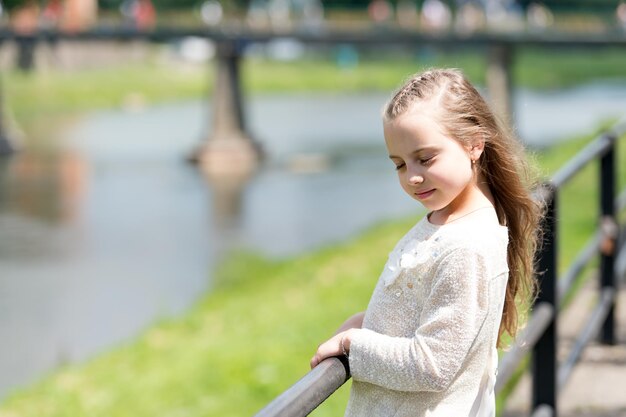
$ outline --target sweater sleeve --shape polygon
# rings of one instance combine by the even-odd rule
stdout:
[[[401,391],[443,391],[451,384],[463,366],[472,346],[479,334],[488,312],[489,288],[489,280],[484,256],[470,248],[458,248],[445,255],[436,269],[430,293],[426,300],[420,316],[420,324],[412,337],[393,337],[365,329],[357,333],[351,340],[349,360],[352,375],[355,380],[367,382],[390,389]]]

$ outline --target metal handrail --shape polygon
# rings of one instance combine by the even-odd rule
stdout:
[[[590,316],[587,323],[580,334],[574,345],[568,357],[561,366],[558,375],[557,384],[559,388],[564,387],[581,355],[584,349],[593,338],[597,336],[615,299],[616,291],[612,288],[605,288],[601,293],[600,299]]]
[[[550,181],[557,189],[564,185],[587,164],[597,159],[607,152],[615,140],[626,133],[626,118],[621,119],[607,131],[601,134],[581,150],[553,175]]]
[[[346,357],[332,357],[324,360],[302,378],[256,414],[255,417],[302,417],[306,416],[316,408],[350,378],[349,366]]]
[[[563,307],[563,301],[572,287],[578,277],[587,265],[597,254],[600,249],[604,235],[602,230],[598,230],[588,241],[587,243],[574,260],[566,272],[561,276],[559,276],[557,287],[558,298],[559,307]]]
[[[615,137],[611,132],[602,135],[590,143],[581,150],[560,169],[552,176],[551,183],[556,188],[560,188],[563,186],[585,166],[589,163],[595,160],[607,152],[611,147]]]
[[[550,323],[555,314],[555,310],[553,306],[547,303],[540,303],[535,306],[527,324],[517,337],[515,342],[504,356],[500,360],[498,368],[498,374],[495,386],[495,392],[498,393],[503,389],[514,374],[522,361],[538,340]]]

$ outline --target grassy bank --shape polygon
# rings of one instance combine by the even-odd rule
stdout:
[[[387,254],[398,239],[417,219],[411,218],[382,224],[347,242],[286,260],[274,261],[250,254],[233,255],[217,273],[217,282],[214,290],[182,317],[157,324],[132,341],[83,364],[58,370],[39,382],[10,396],[0,408],[0,417],[29,417],[104,416],[109,417],[178,416],[250,416],[308,371],[308,361],[318,343],[331,334],[339,323],[354,312],[364,309]],[[596,193],[593,179],[596,171],[592,168],[567,188],[560,197],[564,216],[561,221],[563,257],[562,263],[568,262],[593,226],[592,214]],[[559,167],[590,138],[580,138],[538,155],[538,167],[547,175]],[[341,415],[349,392],[347,385],[314,413],[317,417]],[[619,161],[621,187],[626,186],[626,146],[621,146]]]
[[[170,61],[164,62],[155,53],[150,59],[137,63],[110,68],[77,72],[44,71],[28,74],[7,71],[2,78],[7,110],[17,125],[27,133],[26,138],[40,138],[50,133],[50,127],[64,123],[69,116],[92,110],[151,104],[160,102],[205,97],[213,88],[213,65],[192,66]],[[288,92],[308,92],[329,91],[338,93],[373,90],[391,91],[408,75],[425,67],[436,66],[450,66],[462,68],[475,83],[484,84],[486,67],[484,51],[443,52],[423,48],[418,50],[405,52],[378,50],[363,52],[359,57],[358,65],[347,68],[338,66],[332,52],[319,59],[310,58],[293,62],[279,62],[253,58],[244,60],[242,74],[246,94]],[[626,56],[620,49],[599,49],[594,50],[552,51],[524,49],[517,54],[514,66],[514,78],[519,87],[546,89],[566,87],[585,82],[610,79],[625,81],[622,69],[626,66]]]

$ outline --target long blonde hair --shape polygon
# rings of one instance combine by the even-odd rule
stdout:
[[[405,113],[415,104],[421,102],[434,103],[437,121],[450,136],[464,145],[469,145],[472,138],[481,137],[485,142],[484,151],[476,164],[483,174],[495,201],[495,208],[500,224],[508,227],[509,243],[507,250],[507,261],[510,269],[498,339],[498,346],[502,346],[502,336],[505,331],[515,338],[517,332],[520,311],[529,307],[536,293],[537,286],[534,271],[534,256],[538,240],[538,224],[541,214],[539,205],[531,197],[528,169],[523,148],[511,132],[494,114],[484,99],[458,69],[434,69],[412,76],[385,106],[383,117],[385,121],[390,121]]]

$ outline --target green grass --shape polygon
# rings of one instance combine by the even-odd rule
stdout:
[[[464,53],[446,54],[430,52],[414,52],[402,56],[394,55],[389,57],[365,56],[360,59],[358,65],[351,67],[340,67],[333,59],[317,60],[310,59],[292,62],[279,62],[256,59],[251,59],[246,62],[244,69],[245,87],[251,91],[266,92],[306,92],[325,91],[338,92],[391,91],[397,87],[410,75],[422,69],[434,66],[450,66],[462,68],[475,82],[482,82],[485,65],[480,54],[472,53]]]
[[[308,371],[308,362],[318,343],[326,338],[349,314],[364,309],[388,252],[416,218],[411,218],[379,225],[347,242],[290,259],[274,261],[250,254],[235,254],[217,271],[215,289],[182,317],[157,324],[126,345],[120,346],[81,365],[69,366],[54,372],[36,384],[13,393],[0,408],[0,417],[131,416],[250,416]],[[594,205],[593,171],[586,172],[561,194],[563,216],[561,220],[563,259],[566,264],[595,223],[582,204]],[[538,165],[547,175],[559,167],[588,141],[590,137],[583,137],[538,154]],[[348,383],[312,414],[319,417],[341,415],[347,401]],[[620,146],[620,187],[625,186],[626,146]]]
[[[148,61],[139,64],[109,68],[70,72],[56,71],[52,70],[26,74],[13,71],[7,72],[2,79],[5,90],[4,100],[9,123],[14,123],[25,132],[29,144],[47,138],[50,131],[57,130],[74,117],[93,110],[119,108],[127,105],[132,101],[147,105],[159,102],[186,99],[199,96],[208,86],[208,75],[196,68],[172,68],[166,65],[157,65]]]
[[[516,82],[520,85],[536,89],[551,89],[569,87],[600,80],[607,81],[624,82],[626,79],[619,68],[626,63],[626,55],[622,49],[616,48],[597,48],[593,50],[561,49],[548,50],[528,48],[520,50],[516,58],[514,75]]]

